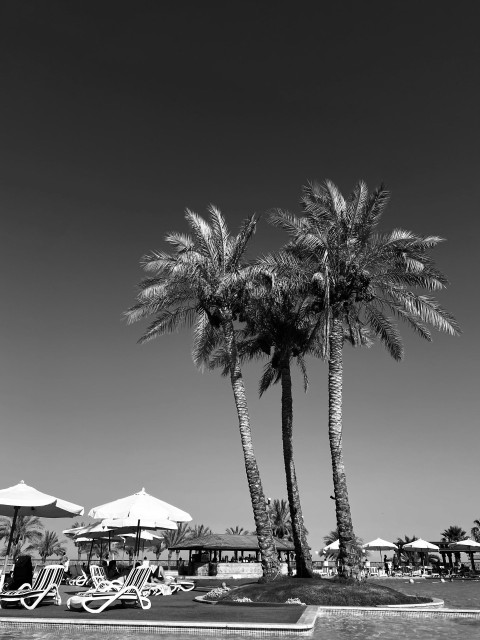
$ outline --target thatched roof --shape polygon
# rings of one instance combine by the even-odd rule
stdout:
[[[191,549],[200,550],[259,551],[259,547],[258,540],[256,535],[211,534],[195,538],[187,539],[180,543],[168,548],[174,550],[187,550]],[[278,551],[293,551],[294,547],[293,543],[287,540],[282,540],[274,537],[276,546]]]

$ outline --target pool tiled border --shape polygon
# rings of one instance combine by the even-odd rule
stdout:
[[[318,606],[307,606],[296,623],[263,623],[241,622],[194,622],[162,621],[128,622],[121,620],[101,620],[83,619],[77,620],[42,618],[0,617],[0,629],[11,628],[29,628],[87,630],[95,628],[101,631],[110,631],[147,632],[151,634],[162,634],[176,632],[190,634],[196,634],[207,633],[211,635],[230,633],[244,634],[269,635],[273,633],[280,635],[296,633],[300,635],[309,634],[314,627],[318,612]]]
[[[307,606],[296,623],[202,622],[158,621],[131,622],[120,620],[77,619],[77,620],[42,618],[0,617],[0,630],[11,628],[28,628],[60,630],[76,630],[121,631],[131,633],[165,634],[170,633],[222,635],[231,633],[260,636],[295,634],[302,636],[311,634],[318,618],[346,616],[361,617],[403,617],[414,618],[423,617],[480,618],[480,610],[462,609],[424,608],[399,609],[380,607],[333,607]]]

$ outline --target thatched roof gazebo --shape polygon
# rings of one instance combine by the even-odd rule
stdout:
[[[185,550],[208,551],[248,551],[259,552],[259,547],[258,540],[256,535],[210,534],[196,538],[187,539],[180,543],[168,548],[175,551]],[[294,551],[294,543],[284,539],[274,538],[277,551]]]
[[[196,575],[218,575],[242,577],[249,575],[261,575],[260,552],[257,535],[213,534],[187,539],[176,545],[169,547],[169,551],[174,551],[178,554],[182,551],[189,551],[189,570]],[[291,541],[274,538],[277,551],[286,555],[285,560],[289,563],[289,554],[294,551],[294,545]],[[227,552],[233,552],[233,556],[228,557]],[[244,553],[249,553],[249,557],[245,558]]]

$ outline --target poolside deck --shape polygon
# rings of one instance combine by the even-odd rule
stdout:
[[[222,628],[240,630],[290,632],[304,632],[313,628],[318,608],[293,605],[283,606],[264,606],[244,607],[236,605],[208,605],[195,601],[195,597],[202,594],[196,591],[177,593],[171,596],[156,596],[151,598],[152,606],[148,611],[135,607],[113,606],[98,614],[90,614],[83,610],[67,610],[66,599],[82,590],[72,586],[61,586],[62,605],[50,605],[39,605],[32,612],[16,606],[0,610],[0,627],[13,625],[45,624],[62,627],[70,625],[77,627],[96,625],[107,627],[127,626],[136,628],[181,629],[213,630]]]

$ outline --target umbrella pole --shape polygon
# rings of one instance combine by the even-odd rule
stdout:
[[[88,558],[88,562],[87,563],[88,567],[90,566],[91,558],[93,550],[93,547],[94,541],[92,538],[90,550]]]
[[[134,554],[134,567],[135,565],[135,561],[138,560],[139,547],[140,541],[140,518],[137,523],[137,529],[135,541]]]
[[[12,544],[15,527],[16,522],[18,514],[20,507],[15,505],[14,510],[14,514],[12,520],[11,529],[8,543],[7,550],[5,558],[3,570],[3,574],[5,575],[8,562],[10,552]]]

